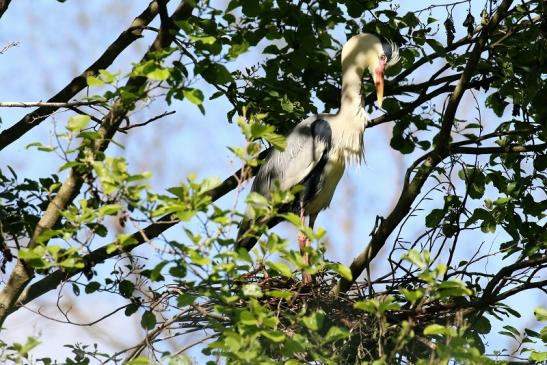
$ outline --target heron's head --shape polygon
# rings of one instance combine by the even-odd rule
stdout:
[[[374,81],[377,94],[378,104],[381,107],[383,101],[384,87],[384,73],[390,66],[398,62],[399,58],[399,53],[398,48],[394,42],[390,41],[379,35],[370,33],[362,33],[349,39],[342,49],[342,68],[343,72],[352,66],[357,68],[359,73],[363,73],[365,69],[368,69],[372,76]]]

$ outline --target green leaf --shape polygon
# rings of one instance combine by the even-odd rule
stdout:
[[[377,313],[379,304],[378,300],[374,299],[369,299],[367,300],[359,301],[354,304],[354,308],[362,310],[369,313],[373,314]]]
[[[397,310],[401,309],[399,304],[394,302],[395,298],[393,296],[389,295],[388,296],[384,298],[379,302],[378,309],[379,313],[383,314],[387,311]]]
[[[86,294],[90,294],[98,290],[100,287],[101,286],[99,282],[95,281],[92,281],[88,283],[85,288],[85,292]]]
[[[119,290],[121,295],[126,298],[131,298],[135,288],[135,286],[133,282],[126,280],[122,280],[119,284]]]
[[[487,107],[491,108],[498,117],[502,116],[506,107],[509,104],[503,100],[503,98],[499,92],[495,92],[487,97],[485,103]]]
[[[473,324],[473,329],[475,329],[477,333],[482,334],[489,334],[492,328],[490,321],[485,317],[481,315]]]
[[[230,48],[228,52],[228,58],[232,60],[236,58],[247,51],[250,45],[246,42],[244,42],[240,44],[234,43],[230,46]]]
[[[351,281],[353,277],[350,268],[340,263],[336,263],[336,264],[329,265],[332,269],[340,275],[340,276],[349,281]]]
[[[442,55],[444,55],[446,52],[445,47],[438,41],[434,39],[429,38],[427,39],[426,40],[427,44],[435,51]]]
[[[135,303],[130,303],[126,308],[124,312],[125,316],[129,317],[130,316],[137,312],[139,308],[139,304]]]
[[[443,218],[445,213],[444,209],[433,209],[426,217],[425,221],[428,228],[433,228],[438,227],[439,224]]]
[[[289,299],[293,296],[293,293],[289,291],[277,290],[269,290],[271,291],[267,291],[265,294],[272,297],[284,299],[288,300]]]
[[[183,93],[184,97],[192,103],[197,105],[201,105],[204,99],[204,96],[202,91],[194,88],[195,89],[188,89],[183,90]]]
[[[264,208],[268,207],[268,201],[265,197],[260,194],[255,192],[251,192],[247,197],[246,199],[246,203],[254,207],[260,208]]]
[[[216,63],[212,63],[206,62],[200,64],[196,67],[196,71],[208,82],[212,84],[225,84],[234,80],[230,72],[223,65]]]
[[[323,310],[318,310],[311,314],[311,315],[303,317],[302,320],[303,324],[309,329],[313,331],[317,331],[322,328],[324,322],[325,316],[325,312],[321,311]]]
[[[285,336],[282,331],[270,330],[268,331],[262,331],[261,334],[265,337],[271,341],[276,343],[280,343],[284,341],[285,340]]]
[[[290,268],[285,264],[280,262],[276,262],[268,261],[267,264],[269,267],[278,272],[282,275],[288,278],[292,278],[292,272]]]
[[[167,79],[170,75],[170,71],[167,69],[157,68],[152,71],[147,73],[146,77],[152,80],[158,81],[162,81]]]
[[[300,227],[302,223],[300,218],[297,214],[290,212],[288,213],[280,214],[281,217],[292,224],[297,227]]]
[[[216,39],[214,36],[200,36],[202,37],[196,36],[190,36],[189,38],[194,41],[201,42],[201,43],[210,45],[214,43],[215,43]]]
[[[249,17],[255,17],[259,15],[260,11],[260,2],[254,1],[242,1],[242,10],[243,14]]]
[[[409,302],[413,304],[418,300],[423,297],[424,293],[422,289],[412,290],[411,290],[403,288],[399,290],[401,291],[401,292]]]
[[[427,336],[430,335],[440,335],[438,334],[445,335],[450,335],[451,333],[450,329],[444,326],[437,324],[430,324],[423,330],[423,334]]]
[[[419,268],[423,270],[427,267],[427,263],[424,260],[420,255],[418,251],[417,251],[413,249],[409,251],[403,257],[405,260],[409,261],[415,265]]]
[[[520,331],[518,331],[515,327],[508,325],[503,326],[503,328],[514,335],[514,338],[518,338],[520,335]]]
[[[537,320],[540,321],[547,321],[547,309],[542,307],[538,307],[534,310],[534,314]]]
[[[104,81],[97,77],[93,76],[87,76],[86,79],[87,85],[90,87],[99,86],[104,85]]]
[[[292,113],[294,110],[294,104],[288,99],[287,95],[284,95],[280,102],[283,110],[289,113]]]
[[[543,351],[543,352],[532,351],[532,352],[529,357],[529,360],[533,361],[542,362],[547,360],[547,352]]]
[[[108,204],[99,208],[99,216],[104,217],[102,216],[107,216],[117,214],[122,208],[123,207],[119,204]]]
[[[324,340],[326,343],[336,341],[342,339],[349,338],[350,334],[349,331],[343,328],[335,326],[331,326],[326,334]]]
[[[253,283],[254,284],[247,284],[242,287],[242,292],[244,296],[258,298],[263,296],[262,290],[261,289],[258,285]]]
[[[89,115],[75,115],[70,118],[67,125],[67,129],[73,132],[79,131],[87,126],[91,119]]]
[[[147,310],[142,315],[140,323],[142,328],[146,330],[152,330],[156,325],[157,321],[155,316],[152,312]]]
[[[25,344],[15,343],[12,346],[21,356],[26,358],[31,350],[40,344],[38,340],[34,338],[29,336]],[[14,363],[19,363],[18,361]]]
[[[472,290],[466,287],[465,283],[455,279],[450,279],[452,280],[448,280],[441,282],[438,286],[438,294],[440,298],[448,297],[465,296],[473,294]]]
[[[115,74],[113,74],[108,71],[104,69],[100,69],[99,72],[102,77],[102,80],[107,83],[111,83],[114,82],[119,74],[119,72]]]
[[[282,135],[274,133],[265,133],[263,136],[265,140],[269,142],[277,149],[283,151],[287,147],[287,143],[286,138]]]
[[[245,311],[240,312],[239,317],[239,322],[246,325],[251,326],[255,326],[259,323],[258,322],[255,316],[249,311],[245,310]]]
[[[72,282],[72,287],[73,293],[77,296],[81,295],[80,294],[80,289],[78,285],[79,284],[73,283]]]
[[[127,365],[150,365],[151,363],[151,361],[147,358],[143,357],[139,357],[124,363]]]

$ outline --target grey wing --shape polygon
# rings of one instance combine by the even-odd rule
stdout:
[[[252,185],[252,191],[257,192],[264,196],[268,197],[273,187],[274,181],[278,180],[281,189],[286,190],[291,188],[303,181],[320,161],[324,154],[330,148],[332,135],[329,123],[325,120],[317,116],[313,116],[299,123],[289,134],[286,138],[287,142],[287,148],[283,151],[273,150],[266,159],[264,163],[260,168]]]
[[[284,151],[274,150],[268,155],[259,170],[252,185],[252,191],[259,193],[264,196],[269,197],[275,181],[279,181],[280,188],[288,189],[304,181],[320,163],[331,147],[332,134],[329,123],[317,116],[306,119],[297,125],[287,136],[287,146]],[[245,236],[249,229],[253,219],[250,208],[246,210],[245,216],[240,225],[236,242],[237,247],[243,247],[250,250],[259,238],[254,235]],[[274,226],[279,220],[267,221],[269,227]]]

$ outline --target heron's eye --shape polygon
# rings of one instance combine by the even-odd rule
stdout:
[[[385,55],[381,55],[380,57],[380,61],[381,60],[385,62],[387,62],[387,56]]]

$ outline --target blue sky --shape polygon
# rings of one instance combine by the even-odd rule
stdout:
[[[0,47],[12,41],[20,42],[0,57],[0,101],[45,101],[89,65],[147,5],[148,1],[122,0],[68,1],[64,3],[44,1],[13,1],[0,22]],[[143,110],[136,114],[135,122],[168,110],[176,110],[176,114],[162,119],[152,128],[143,128],[117,138],[126,148],[111,147],[110,153],[122,155],[128,159],[132,171],[152,171],[154,189],[160,191],[183,180],[188,173],[196,173],[201,177],[213,175],[224,179],[240,167],[239,162],[234,159],[226,147],[230,145],[242,145],[244,141],[236,124],[226,124],[227,103],[222,98],[206,103],[206,116],[202,115],[195,106],[183,101]],[[420,153],[404,156],[388,148],[393,122],[366,130],[366,165],[356,168],[350,167],[339,186],[330,209],[320,214],[317,223],[329,232],[327,258],[347,264],[364,248],[377,215],[387,215],[395,203],[406,168]],[[107,348],[117,349],[137,343],[144,334],[137,317],[127,318],[120,314],[107,326],[95,328],[65,326],[39,317],[28,311],[21,310],[8,320],[5,340],[12,339],[22,341],[28,335],[40,335],[43,343],[35,353],[57,356],[68,351],[60,346],[68,341],[101,342]],[[10,165],[18,171],[20,177],[38,178],[56,172],[60,162],[54,155],[25,150],[25,145],[37,141],[46,144],[52,143],[54,123],[61,129],[71,113],[62,112],[56,114],[2,152],[0,168]],[[145,36],[123,53],[108,70],[112,72],[128,70],[131,62],[141,57],[154,35],[145,31]],[[463,259],[477,247],[469,242],[484,242],[485,247],[496,247],[506,237],[499,229],[495,234],[465,237],[468,248],[463,247],[457,252]],[[81,314],[92,319],[108,312],[113,304],[112,297],[93,294],[93,311]],[[1,128],[9,127],[27,113],[28,109],[5,109],[0,109]],[[530,313],[541,299],[528,292],[512,302],[523,312]],[[254,64],[259,60],[260,52],[253,50],[228,66],[231,70]],[[406,238],[416,237],[423,225],[423,216],[414,218],[403,232]],[[475,117],[473,98],[466,94],[458,117],[469,118]],[[54,292],[30,306],[35,310],[40,307],[48,313],[55,313],[48,306],[54,305],[56,296]],[[81,304],[86,311],[90,297],[75,298],[66,290],[65,299],[72,302],[74,314]],[[458,31],[468,8],[464,5],[453,12]],[[389,268],[379,256],[373,263],[373,272],[379,275]],[[508,346],[505,338],[493,335],[492,340],[493,347]],[[106,338],[100,329],[113,330],[115,334],[124,333],[123,338]],[[446,12],[444,8],[434,8],[432,15],[444,22]],[[435,195],[435,199],[425,203],[424,208],[441,205],[442,195]],[[472,10],[477,19],[483,2],[473,1]],[[218,203],[227,206],[233,204],[234,194],[230,194]],[[520,327],[529,319],[511,320],[503,323]],[[198,83],[208,97],[214,91],[205,84]],[[416,80],[427,79],[430,68],[426,67]],[[445,34],[441,27],[436,37],[444,44]],[[402,11],[412,2],[400,1]],[[496,266],[499,262],[489,262],[488,270]],[[181,230],[179,226],[169,233],[175,235]],[[137,252],[146,254],[148,248],[142,247]],[[437,108],[442,104],[442,99],[436,99]]]

